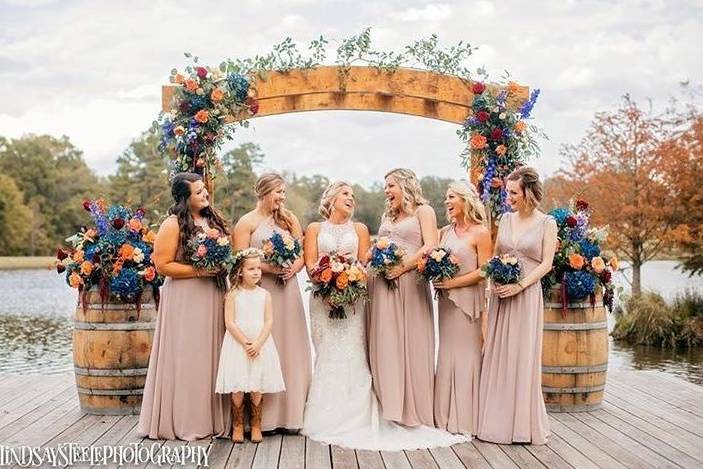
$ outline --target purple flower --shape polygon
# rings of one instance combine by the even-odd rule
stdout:
[[[521,117],[521,118],[525,119],[529,117],[531,112],[538,97],[540,93],[540,89],[535,89],[531,94],[530,99],[523,104],[518,111]]]

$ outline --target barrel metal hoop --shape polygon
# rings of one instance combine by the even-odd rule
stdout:
[[[145,376],[147,375],[148,368],[117,369],[91,369],[74,366],[75,374],[82,376],[111,377],[122,377]]]
[[[565,405],[559,404],[546,404],[546,409],[550,412],[567,412],[571,413],[576,412],[589,412],[601,408],[602,404],[600,403],[596,403],[594,404]]]
[[[598,304],[594,305],[589,302],[578,302],[576,303],[567,303],[566,308],[569,309],[591,309],[601,307]],[[560,303],[551,302],[547,302],[543,304],[545,308],[556,309],[563,309],[564,305]]]
[[[128,389],[124,390],[114,389],[90,389],[81,387],[77,387],[78,393],[83,394],[91,395],[110,396],[120,396],[139,395],[143,395],[143,389]]]
[[[579,374],[588,373],[603,372],[607,371],[608,364],[607,362],[599,365],[585,366],[542,366],[542,373],[565,374]]]
[[[127,331],[134,330],[151,330],[155,329],[155,322],[138,322],[116,323],[94,323],[78,321],[74,321],[74,328],[81,330],[123,330]]]
[[[100,303],[88,303],[85,305],[85,309],[116,310],[136,310],[138,305],[130,303],[105,303],[104,305]],[[150,310],[155,309],[155,305],[152,303],[145,304],[141,304],[139,307],[140,310]]]
[[[544,330],[569,331],[567,330],[590,330],[607,329],[607,322],[594,322],[592,323],[545,323],[543,327]]]
[[[543,386],[541,390],[545,393],[564,394],[570,394],[587,393],[603,391],[605,388],[605,384],[601,385],[590,386],[580,387],[574,387],[570,388],[564,387],[547,387]]]

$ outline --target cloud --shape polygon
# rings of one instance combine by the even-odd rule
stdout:
[[[430,4],[420,8],[410,8],[402,11],[389,13],[389,16],[394,19],[407,22],[423,21],[434,22],[443,20],[447,18],[451,15],[452,10],[450,6],[445,4]]]

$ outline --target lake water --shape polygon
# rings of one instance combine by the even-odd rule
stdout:
[[[72,370],[71,337],[71,316],[75,308],[77,295],[76,291],[67,287],[62,276],[47,270],[21,270],[17,271],[0,271],[0,372],[33,372],[54,373]],[[664,371],[698,384],[703,384],[703,349],[676,350],[662,350],[655,347],[631,346],[611,342],[609,366],[613,369],[655,369]],[[656,291],[668,298],[685,289],[703,289],[703,281],[700,277],[691,279],[675,269],[676,262],[666,261],[655,261],[645,265],[643,271],[643,287]],[[616,279],[617,283],[629,290],[624,274],[619,274]],[[300,283],[304,286],[304,276],[301,274]]]

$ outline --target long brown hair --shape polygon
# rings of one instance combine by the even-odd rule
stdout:
[[[174,203],[169,209],[169,214],[177,217],[180,233],[180,247],[182,254],[186,256],[188,243],[196,231],[196,227],[190,210],[189,199],[191,195],[191,185],[198,181],[204,181],[201,175],[194,173],[183,172],[175,175],[171,184],[171,193]],[[215,208],[208,206],[200,210],[200,215],[207,219],[208,225],[212,228],[217,228],[226,235],[230,235],[226,220]]]
[[[256,196],[260,200],[280,186],[285,184],[285,181],[282,176],[276,173],[271,172],[262,174],[257,180],[254,188]],[[294,217],[291,211],[282,206],[280,208],[272,211],[272,216],[276,225],[292,233],[294,228]]]

